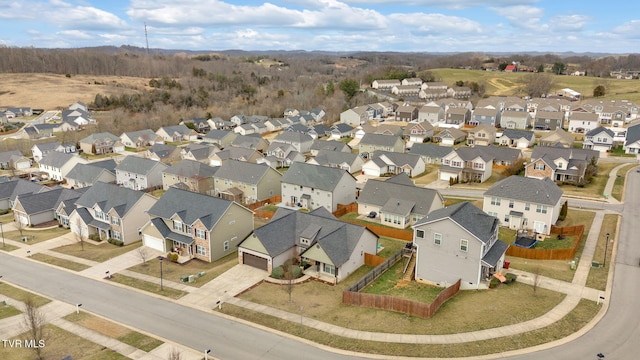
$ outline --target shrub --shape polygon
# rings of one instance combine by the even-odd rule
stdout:
[[[508,284],[516,281],[517,277],[518,276],[512,273],[508,273],[505,275],[506,281],[507,285]]]
[[[496,288],[500,283],[500,282],[497,278],[493,277],[493,279],[492,277],[489,284],[489,288]]]
[[[169,260],[173,262],[177,263],[179,258],[179,254],[177,253],[169,253],[168,256]]]
[[[276,279],[282,279],[284,276],[284,270],[280,265],[279,267],[273,268],[271,276],[272,277]]]
[[[291,265],[290,267],[290,271],[292,278],[297,279],[295,278],[300,278],[302,275],[302,270],[300,267],[300,266],[295,265]]]
[[[118,240],[113,238],[109,238],[108,241],[110,243],[117,246],[122,246],[124,245],[123,241]]]

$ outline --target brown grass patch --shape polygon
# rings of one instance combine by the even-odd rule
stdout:
[[[66,320],[74,322],[86,328],[97,332],[111,338],[116,338],[127,335],[131,330],[123,326],[99,317],[91,315],[85,312],[81,312],[78,314],[74,313],[65,317]]]

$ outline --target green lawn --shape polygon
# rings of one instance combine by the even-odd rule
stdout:
[[[20,249],[20,247],[5,243],[4,245],[0,245],[0,250],[7,251],[5,252],[10,252],[15,250]]]
[[[366,293],[392,296],[413,301],[425,303],[431,303],[443,289],[439,287],[420,283],[414,281],[408,282],[401,282],[406,259],[399,261],[384,273],[375,281],[363,289],[362,292]]]
[[[154,283],[127,276],[120,274],[116,274],[112,276],[110,281],[112,281],[128,286],[159,295],[165,296],[172,299],[178,299],[183,296],[187,294],[185,291],[177,290],[163,285],[162,291],[159,284]]]
[[[37,253],[30,256],[32,259],[71,270],[76,271],[81,271],[90,267],[87,265],[72,261],[56,257],[41,253]]]
[[[584,187],[580,187],[573,185],[562,185],[561,188],[565,195],[573,195],[597,198],[602,198],[606,184],[608,180],[610,171],[615,167],[619,165],[619,163],[607,162],[601,162],[596,166],[598,167],[597,174],[592,178],[590,183],[586,184]]]
[[[180,282],[182,276],[191,275],[196,275],[196,281],[187,285],[199,287],[214,279],[234,266],[238,264],[237,254],[233,253],[223,258],[211,263],[195,259],[183,264],[179,264],[166,260],[163,261],[163,279],[176,282]],[[149,260],[144,264],[138,264],[128,269],[139,273],[159,278],[160,274],[160,265],[157,257]],[[203,276],[198,276],[200,272],[204,272]]]
[[[52,249],[54,251],[73,256],[97,262],[103,262],[128,252],[134,250],[142,245],[140,241],[126,246],[117,246],[106,242],[96,245],[86,242],[82,246],[79,242]]]
[[[21,314],[21,311],[14,307],[10,305],[4,305],[0,304],[0,319],[2,319],[10,317]],[[3,301],[5,300],[0,300]]]
[[[51,300],[41,296],[32,293],[10,285],[0,282],[0,294],[2,294],[17,301],[24,302],[27,298],[31,298],[35,306],[38,307],[42,306],[50,302]]]
[[[384,258],[388,258],[404,247],[407,243],[406,241],[385,237],[379,237],[379,243],[382,249],[377,255]]]
[[[69,230],[64,228],[56,227],[56,228],[41,230],[31,230],[28,228],[23,229],[22,234],[17,230],[6,232],[4,232],[4,238],[16,241],[21,242],[22,240],[21,236],[27,237],[27,244],[33,245],[37,243],[55,238],[69,233]]]
[[[637,164],[629,164],[624,166],[618,170],[616,179],[615,180],[611,195],[612,196],[619,201],[622,201],[622,195],[624,191],[624,185],[627,172],[633,168],[637,167]]]
[[[595,251],[594,253],[593,260],[600,262],[601,266],[597,268],[590,267],[589,274],[587,279],[586,286],[604,291],[606,288],[609,270],[612,259],[612,252],[614,247],[619,216],[615,214],[605,214]],[[604,261],[605,251],[606,237],[607,232],[609,235],[609,243],[606,247],[607,261]]]

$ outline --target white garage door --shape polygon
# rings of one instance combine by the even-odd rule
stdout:
[[[449,180],[450,178],[454,178],[458,175],[455,173],[448,172],[444,171],[441,171],[440,174],[440,180],[450,181]]]
[[[143,237],[143,244],[153,249],[159,250],[159,251],[163,252],[165,251],[164,246],[164,240],[162,239],[151,236],[144,234]]]

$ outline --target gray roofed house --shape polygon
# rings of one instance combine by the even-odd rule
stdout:
[[[77,149],[75,143],[69,142],[63,144],[57,141],[52,142],[48,142],[44,143],[34,144],[31,149],[32,156],[35,162],[39,162],[44,157],[51,152],[56,151],[66,153],[77,153]]]
[[[595,150],[601,152],[606,152],[610,151],[613,145],[615,136],[614,132],[610,129],[606,128],[602,126],[600,126],[587,132],[585,135],[583,143],[583,149],[590,149]]]
[[[163,252],[174,252],[187,259],[196,258],[204,261],[211,262],[235,252],[239,243],[253,231],[253,212],[235,202],[220,198],[171,187],[155,204],[148,209],[149,220],[141,229],[142,236],[144,245]]]
[[[438,170],[438,179],[448,181],[454,179],[460,182],[484,182],[491,176],[494,158],[494,155],[488,152],[480,152],[475,149],[479,147],[461,147],[442,157],[442,163]]]
[[[249,135],[237,135],[235,139],[231,142],[231,146],[251,149],[262,152],[266,151],[269,145],[269,141],[263,138],[259,134],[255,134],[255,136]]]
[[[625,135],[625,140],[623,148],[627,154],[640,154],[640,123],[633,125],[629,126]]]
[[[80,197],[84,191],[78,190],[73,190],[59,187],[48,191],[21,194],[16,198],[12,208],[14,217],[14,221],[19,222],[26,227],[37,225],[55,220],[55,211],[61,201]]]
[[[483,210],[499,219],[502,225],[513,229],[534,231],[535,233],[549,235],[552,226],[557,222],[562,204],[562,198],[563,192],[554,181],[548,178],[539,179],[529,178],[514,175],[501,180],[484,192]]]
[[[214,190],[214,176],[218,168],[210,166],[198,161],[188,159],[184,159],[165,169],[162,173],[162,184],[164,191],[173,186],[180,184],[188,190],[211,195]]]
[[[116,175],[116,183],[125,187],[135,190],[141,190],[159,188],[162,186],[162,173],[168,166],[160,162],[135,156],[127,156],[115,167]]]
[[[88,163],[88,161],[82,157],[75,154],[58,152],[57,150],[49,154],[38,163],[40,171],[46,172],[49,179],[56,181],[63,181],[64,178],[75,165],[79,163]]]
[[[584,181],[585,173],[588,166],[591,162],[597,164],[599,157],[599,152],[594,150],[557,147],[550,147],[538,146],[533,149],[531,160],[525,167],[525,176],[528,177],[540,179],[547,177],[555,181],[564,182],[574,184],[580,183]]]
[[[208,132],[202,137],[202,141],[208,143],[213,143],[218,145],[223,148],[231,144],[238,134],[230,130],[223,130],[213,129]]]
[[[182,159],[186,159],[208,163],[210,156],[216,152],[220,151],[220,147],[216,144],[206,143],[202,143],[198,144],[188,144],[180,149]]]
[[[375,219],[379,220],[381,224],[402,229],[413,224],[434,210],[442,208],[445,200],[437,190],[416,186],[406,174],[401,173],[385,180],[370,179],[366,182],[357,199],[358,207],[358,214],[366,216],[375,213]]]
[[[115,153],[124,151],[124,146],[119,137],[107,132],[101,132],[92,134],[78,141],[78,143],[80,148],[84,153],[100,155],[99,154]]]
[[[465,140],[467,133],[461,130],[454,128],[445,128],[438,133],[434,134],[433,138],[433,142],[440,143],[445,146],[452,146]]]
[[[409,154],[414,154],[419,155],[422,157],[426,164],[440,164],[443,157],[454,151],[452,147],[446,146],[440,146],[436,144],[430,143],[414,143],[409,151]]]
[[[115,183],[116,179],[115,169],[116,165],[115,161],[112,159],[105,160],[84,164],[76,164],[67,174],[65,178],[67,184],[72,188],[80,188],[90,186],[99,181],[107,183]]]
[[[41,192],[50,190],[50,188],[40,184],[22,179],[18,178],[16,178],[6,181],[0,182],[0,209],[3,210],[11,209],[13,207],[15,200],[19,195]]]
[[[281,182],[281,187],[282,201],[291,206],[295,206],[305,208],[312,210],[318,207],[325,207],[328,211],[332,212],[336,210],[338,204],[348,204],[355,201],[356,179],[346,170],[298,162],[295,162],[283,176]]]
[[[523,157],[522,151],[516,148],[500,147],[491,145],[487,146],[481,146],[477,145],[473,148],[480,154],[483,154],[493,159],[493,166],[508,166],[522,159]]]
[[[370,133],[366,133],[361,139],[359,145],[359,153],[366,157],[368,157],[376,151],[378,150],[398,152],[404,152],[405,146],[405,142],[403,141],[401,136],[387,135]]]
[[[139,148],[153,145],[158,141],[165,141],[152,130],[150,129],[137,130],[139,131],[123,132],[120,136],[120,140],[124,146],[132,148]]]
[[[233,200],[239,203],[249,204],[268,199],[281,193],[280,182],[282,177],[281,173],[267,165],[234,160],[228,160],[221,165],[214,176],[215,180],[215,195],[229,200]]]
[[[487,288],[491,277],[502,270],[504,262],[504,255],[509,245],[498,239],[499,220],[483,211],[466,201],[433,211],[413,225],[416,254],[415,277],[417,281],[429,283],[445,287],[451,285],[460,280],[462,289],[480,289]]]
[[[175,125],[171,126],[166,126],[162,127],[156,131],[156,134],[161,137],[165,142],[170,142],[193,141],[197,139],[198,134],[195,130],[191,129],[184,125]]]
[[[411,177],[417,176],[425,172],[426,169],[424,161],[421,156],[413,154],[401,153],[385,151],[377,151],[371,154],[370,160],[365,163],[362,168],[364,174],[378,177],[379,176],[390,175],[404,173]]]
[[[209,165],[214,166],[218,166],[222,165],[225,161],[230,160],[237,160],[255,163],[263,157],[262,153],[254,149],[250,148],[240,147],[231,145],[225,148],[210,155],[209,160]]]
[[[345,143],[341,141],[333,140],[315,140],[312,144],[310,148],[310,152],[312,156],[316,156],[320,150],[329,151],[347,152],[351,153],[351,147]]]
[[[375,254],[378,240],[378,236],[362,226],[343,222],[335,218],[325,208],[319,208],[309,213],[295,211],[279,210],[271,221],[267,224],[254,230],[238,247],[238,256],[242,263],[263,269],[269,273],[292,258],[303,258],[312,265],[305,270],[305,274],[335,284],[340,282],[364,264],[365,253]]]
[[[0,169],[7,170],[22,170],[30,168],[32,164],[31,159],[24,156],[20,150],[16,149],[0,152]]]
[[[535,138],[535,133],[532,131],[512,129],[505,129],[501,136],[497,140],[500,145],[519,148],[526,148],[530,147],[534,144]]]
[[[364,163],[363,159],[358,154],[354,154],[350,152],[346,152],[326,150],[318,150],[315,156],[306,161],[311,164],[331,167],[344,169],[351,173],[360,172]]]
[[[292,145],[297,152],[304,153],[309,152],[314,139],[309,135],[294,131],[284,131],[274,138],[270,143],[282,143]]]
[[[66,215],[66,219],[60,219],[62,224],[70,227],[72,233],[85,237],[95,236],[102,240],[113,239],[121,241],[126,245],[140,240],[139,230],[149,219],[144,212],[156,203],[156,198],[146,193],[129,189],[113,184],[98,181],[86,190],[75,202],[75,209],[71,209],[67,202],[58,207],[58,213]]]
[[[152,160],[161,162],[166,164],[174,162],[179,160],[181,156],[181,148],[171,145],[160,143],[156,143],[147,149],[145,153],[145,157]]]

